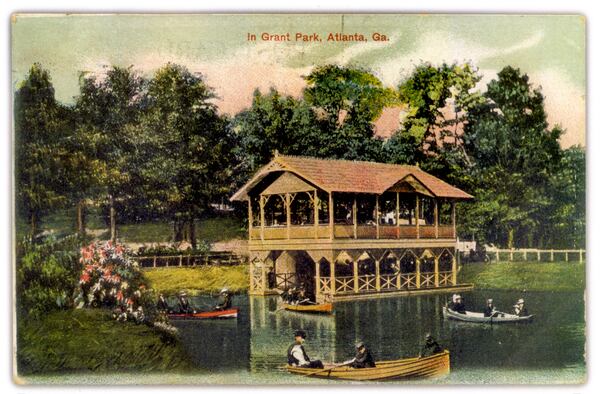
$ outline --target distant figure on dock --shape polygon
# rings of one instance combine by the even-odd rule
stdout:
[[[289,365],[297,366],[305,368],[324,368],[323,363],[319,360],[311,361],[306,352],[303,346],[303,344],[306,338],[306,333],[302,330],[297,330],[294,334],[295,342],[289,347],[287,352],[288,360]]]
[[[498,313],[498,312],[493,304],[493,299],[488,299],[487,302],[486,306],[483,311],[484,317],[495,317]]]
[[[428,333],[425,337],[425,342],[420,352],[419,357],[426,357],[443,352],[444,349],[439,345],[432,335]]]
[[[217,304],[214,308],[214,310],[226,310],[231,308],[232,304],[232,300],[231,295],[228,289],[227,288],[223,288],[219,294],[219,298]]]
[[[363,342],[358,342],[356,345],[356,349],[357,353],[352,361],[351,368],[374,368],[376,365],[373,357],[370,351]]]
[[[529,316],[528,310],[525,308],[524,303],[524,299],[520,298],[514,306],[515,315],[520,316]]]
[[[449,303],[448,308],[453,311],[458,313],[465,314],[466,314],[466,308],[462,301],[462,297],[458,294],[454,294],[452,297],[452,302]]]

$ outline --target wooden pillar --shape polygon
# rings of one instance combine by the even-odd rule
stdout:
[[[399,196],[399,192],[396,192],[396,229],[397,239],[401,238],[400,237],[400,207]]]
[[[457,264],[456,257],[457,256],[453,255],[452,260],[452,284],[455,285],[456,285],[457,281]],[[456,255],[456,252],[455,253]]]
[[[330,261],[330,275],[331,289],[331,293],[333,296],[336,292],[335,273],[335,261],[334,257],[331,258],[334,260]]]
[[[540,254],[540,250],[538,248],[537,253],[537,261],[539,262],[541,258]]]
[[[291,204],[291,197],[289,193],[286,193],[285,196],[284,201],[286,213],[286,227],[287,239],[291,239],[291,208],[290,210]]]
[[[314,233],[315,231],[314,238],[316,239],[318,238],[319,220],[319,202],[317,192],[315,189],[314,193],[314,197],[313,201],[314,207]]]
[[[321,292],[320,271],[320,260],[315,262],[315,296],[317,299],[317,303]]]
[[[354,237],[356,240],[357,236],[357,203],[356,194],[354,195],[352,212],[353,220],[353,227]]]
[[[554,261],[554,252],[552,248],[550,251],[550,261]]]
[[[419,239],[420,237],[420,212],[420,206],[419,197],[417,193],[416,198],[415,212],[416,226],[416,238]]]
[[[579,262],[582,263],[583,261],[583,251],[581,248],[579,251]]]
[[[496,253],[496,262],[499,262],[500,258],[499,260],[499,251],[497,248]]]
[[[439,287],[439,258],[438,256],[434,256],[434,281],[435,287]]]
[[[452,202],[451,207],[452,205],[452,216],[453,234],[453,238],[456,238],[456,206],[455,202]]]
[[[250,195],[248,198],[248,223],[249,235],[249,239],[252,239],[253,218],[252,207],[252,203]]]
[[[153,258],[153,267],[156,268],[157,258],[156,254]]]
[[[376,201],[375,207],[376,231],[376,239],[378,239],[380,238],[379,222],[380,219],[379,214],[379,196],[377,195],[375,195],[375,203]]]
[[[513,261],[513,250],[511,247],[509,254],[509,261]]]
[[[417,258],[416,261],[416,286],[418,290],[421,286],[421,272],[420,268],[421,262],[419,258]]]
[[[264,293],[266,289],[267,276],[266,267],[266,259],[262,262],[261,273],[261,283],[260,288],[264,295]]]
[[[261,241],[264,241],[264,237],[265,217],[264,209],[265,205],[265,197],[261,194],[259,202],[260,208],[261,236]]]
[[[376,284],[375,282],[376,290],[378,293],[381,289],[381,285],[380,270],[380,259],[376,259],[375,262],[375,272],[376,278],[375,276]]]
[[[353,268],[354,286],[354,292],[357,293],[359,292],[358,287],[359,289],[358,278],[358,261],[355,259],[353,259]]]
[[[438,224],[439,220],[438,213],[438,203],[437,199],[434,199],[434,214],[435,232],[435,238],[439,238],[439,228]]]
[[[329,224],[330,240],[334,240],[334,209],[333,196],[333,192],[329,192],[331,193],[328,193],[328,201],[329,207],[328,205],[329,217]]]

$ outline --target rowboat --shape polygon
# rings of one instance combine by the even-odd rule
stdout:
[[[237,318],[239,310],[238,308],[233,308],[225,310],[206,311],[194,313],[168,313],[167,315],[170,319],[177,320],[187,320],[210,319],[216,319]]]
[[[342,366],[336,367],[326,366],[322,369],[303,368],[294,366],[287,366],[288,372],[301,375],[320,378],[347,380],[370,381],[434,377],[450,373],[450,365],[449,352],[446,350],[441,353],[435,354],[431,356],[420,358],[411,358],[389,361],[382,361],[376,362],[376,367],[370,368],[353,368],[349,366]]]
[[[284,303],[283,308],[290,311],[306,313],[318,313],[331,314],[333,310],[333,303],[313,304],[309,304],[295,305]]]
[[[490,317],[486,317],[481,313],[467,311],[466,314],[458,313],[448,309],[447,307],[443,307],[443,314],[444,318],[454,320],[466,322],[483,323],[506,323],[523,322],[530,321],[533,317],[533,315],[524,316],[520,316],[506,313],[499,312],[496,316]]]

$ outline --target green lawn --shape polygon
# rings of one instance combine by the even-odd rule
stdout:
[[[459,273],[458,279],[460,283],[474,283],[476,287],[490,289],[501,289],[539,291],[580,291],[585,289],[585,263],[547,262],[496,262],[494,263],[479,263],[463,265]]]
[[[190,268],[156,268],[144,270],[144,276],[147,280],[151,288],[167,295],[173,295],[181,290],[185,290],[190,294],[204,294],[215,293],[225,287],[234,292],[244,292],[248,290],[248,266],[244,265],[228,267],[205,266]]]
[[[53,312],[39,319],[29,319],[20,322],[17,332],[18,336],[17,364],[20,375],[39,373],[76,371],[161,371],[186,370],[191,367],[191,363],[183,351],[180,344],[168,344],[163,342],[158,333],[148,326],[131,323],[120,323],[111,319],[107,310],[70,310]]]

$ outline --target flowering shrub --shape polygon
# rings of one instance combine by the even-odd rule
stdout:
[[[137,263],[130,258],[130,251],[123,246],[109,242],[97,242],[81,248],[80,262],[83,267],[79,279],[79,293],[75,301],[76,307],[91,306],[113,306],[136,307],[140,304],[146,288]]]

